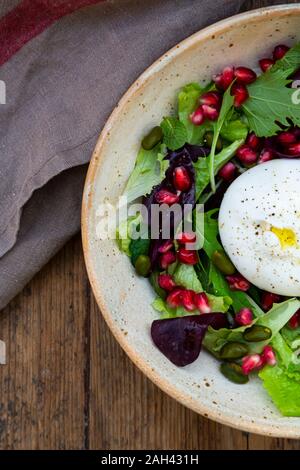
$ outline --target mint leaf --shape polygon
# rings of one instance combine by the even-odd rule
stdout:
[[[234,120],[225,122],[220,132],[221,137],[229,141],[229,142],[233,142],[240,139],[245,140],[247,136],[248,132],[248,127],[245,123],[238,119]]]
[[[209,157],[209,177],[211,186],[213,193],[215,190],[215,177],[214,179],[215,171],[215,166],[214,164],[216,147],[219,135],[224,123],[233,107],[234,97],[230,95],[231,87],[229,87],[225,92],[223,96],[223,100],[218,119],[213,126],[214,131],[214,135],[210,153]]]
[[[184,124],[175,117],[164,117],[160,125],[163,131],[164,136],[163,139],[164,144],[171,150],[176,150],[184,145],[187,141],[188,137],[186,128]]]

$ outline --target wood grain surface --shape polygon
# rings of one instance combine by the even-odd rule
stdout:
[[[7,342],[7,366],[0,366],[0,449],[296,449],[300,450],[300,441],[267,438],[234,430],[201,417],[177,403],[162,392],[140,373],[123,352],[109,331],[99,311],[92,294],[85,270],[79,234],[37,275],[25,289],[0,315],[0,338]],[[243,9],[282,2],[246,1]]]
[[[201,417],[177,403],[154,386],[130,361],[112,336],[101,315],[91,292],[84,265],[80,237],[77,236],[36,276],[28,286],[0,315],[0,336],[6,341],[8,365],[0,367],[0,449],[234,449],[300,449],[300,441],[266,438],[237,431]]]

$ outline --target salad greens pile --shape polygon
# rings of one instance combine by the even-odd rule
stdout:
[[[219,360],[224,360],[224,346],[235,344],[247,351],[247,357],[260,357],[269,345],[277,358],[253,369],[263,382],[264,387],[282,414],[286,416],[300,416],[300,306],[300,301],[295,298],[281,298],[267,309],[263,308],[261,300],[262,292],[252,284],[249,288],[232,288],[226,270],[230,265],[220,241],[218,226],[218,211],[223,195],[230,183],[220,177],[219,172],[229,161],[234,162],[238,174],[248,170],[249,165],[241,163],[236,157],[237,150],[244,144],[251,133],[262,139],[263,145],[273,150],[275,157],[281,155],[282,149],[276,153],[276,136],[281,132],[300,127],[300,106],[293,103],[291,81],[300,68],[300,44],[296,44],[280,59],[253,82],[247,85],[248,97],[241,106],[234,106],[233,82],[222,94],[222,100],[216,121],[207,119],[199,126],[192,122],[191,115],[199,106],[199,100],[205,93],[218,90],[213,81],[203,88],[197,83],[186,84],[178,93],[176,115],[162,118],[157,139],[151,135],[152,144],[140,148],[134,168],[124,191],[129,203],[142,196],[148,211],[151,203],[157,203],[157,193],[166,189],[176,196],[170,177],[170,171],[183,166],[189,174],[192,184],[183,197],[182,193],[177,197],[180,204],[189,201],[194,207],[197,202],[205,202],[204,223],[198,223],[194,210],[191,215],[194,221],[193,229],[202,245],[197,254],[196,262],[190,264],[175,256],[180,244],[176,238],[176,226],[173,235],[170,262],[162,266],[161,259],[166,240],[152,240],[142,237],[132,240],[132,230],[143,226],[142,215],[131,216],[118,226],[117,239],[120,249],[129,256],[138,273],[148,277],[156,294],[153,307],[160,315],[160,319],[155,321],[152,331],[153,341],[171,361],[181,366],[186,364],[184,357],[198,356],[202,345]],[[195,299],[191,304],[179,302],[178,286],[182,292],[194,293],[199,301],[207,299],[209,312],[202,312]],[[232,355],[231,366],[238,379],[231,375],[227,377],[239,384],[249,379],[241,380],[243,357]],[[250,324],[237,324],[237,314],[244,309],[249,309],[253,316]],[[166,279],[174,284],[174,289],[162,287],[160,280],[162,275],[166,275]],[[216,261],[216,253],[222,255],[225,261],[225,272]],[[265,332],[265,338],[251,339],[250,332]],[[291,325],[290,321],[298,315],[299,321]],[[148,234],[149,228],[147,224],[143,229]],[[176,324],[170,320],[179,319]],[[179,361],[178,350],[182,355]]]

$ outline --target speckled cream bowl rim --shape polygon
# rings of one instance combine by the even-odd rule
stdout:
[[[98,139],[88,170],[83,197],[82,212],[82,236],[85,261],[90,282],[98,305],[105,320],[116,339],[129,357],[140,370],[160,388],[174,399],[196,412],[218,422],[244,431],[276,437],[299,438],[299,433],[295,434],[292,423],[288,425],[276,426],[267,423],[258,425],[245,416],[238,420],[234,417],[222,416],[211,408],[203,405],[198,401],[178,391],[166,380],[159,376],[153,368],[139,357],[131,344],[127,341],[126,337],[113,320],[104,300],[100,287],[97,282],[97,274],[94,269],[93,259],[89,250],[89,243],[88,222],[91,204],[91,190],[95,181],[95,175],[103,163],[101,160],[103,156],[103,145],[112,127],[117,125],[119,116],[124,110],[128,101],[133,99],[146,82],[157,72],[164,68],[165,64],[175,60],[182,51],[190,48],[199,41],[203,41],[215,34],[219,34],[227,29],[245,21],[249,22],[263,16],[275,18],[282,13],[300,13],[300,3],[294,4],[281,5],[258,9],[236,15],[207,27],[192,35],[175,46],[155,62],[137,79],[123,96],[111,114]]]

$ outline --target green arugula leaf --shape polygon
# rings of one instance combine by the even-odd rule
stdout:
[[[232,306],[235,313],[239,312],[243,307],[251,308],[253,312],[255,317],[258,317],[264,314],[264,313],[251,297],[247,293],[240,291],[232,291],[229,286],[223,274],[211,263],[209,273],[209,280],[216,295],[221,296],[230,297],[232,301]]]
[[[225,92],[223,96],[223,100],[218,119],[213,126],[214,131],[214,135],[210,153],[209,157],[209,177],[211,186],[213,193],[215,190],[215,162],[214,164],[215,158],[215,154],[217,142],[222,128],[224,123],[233,107],[234,97],[230,95],[231,87],[229,87]]]
[[[284,339],[281,333],[277,333],[274,337],[271,342],[272,346],[275,350],[277,359],[280,360],[281,365],[285,368],[287,369],[290,365],[292,360],[292,356],[293,352],[288,345]]]
[[[129,178],[123,194],[127,197],[128,203],[150,192],[153,187],[161,182],[164,177],[163,165],[164,165],[163,159],[164,148],[160,145],[159,145],[150,150],[140,149],[137,157],[134,169]]]
[[[199,158],[197,162],[194,164],[195,172],[196,199],[197,201],[204,190],[208,185],[210,181],[209,170],[210,156],[205,158]],[[220,169],[232,158],[236,151],[242,144],[245,140],[237,140],[230,145],[222,149],[214,158],[214,173],[217,174]]]
[[[188,137],[187,130],[184,124],[175,117],[164,117],[160,125],[163,131],[164,136],[163,139],[164,144],[171,150],[176,150],[184,145],[187,141]]]
[[[249,85],[249,98],[242,107],[248,119],[250,130],[255,132],[256,136],[263,137],[272,136],[282,129],[278,123],[286,126],[290,126],[289,119],[296,125],[300,125],[300,106],[292,102],[292,96],[295,90],[285,86],[290,82],[285,77],[286,74],[280,70],[274,73],[268,71],[259,77],[253,84]]]
[[[223,250],[223,248],[218,240],[218,236],[219,232],[218,227],[218,218],[214,217],[218,214],[218,209],[214,209],[210,211],[205,213],[204,214],[204,232],[203,237],[204,239],[203,248],[206,253],[210,259],[216,250]]]
[[[300,106],[292,102],[292,96],[295,90],[286,86],[292,81],[287,78],[300,67],[300,44],[298,44],[290,49],[287,54],[267,71],[260,76],[255,82],[248,86],[249,98],[243,105],[242,108],[248,119],[250,128],[257,135],[261,137],[270,137],[282,129],[278,123],[283,125],[290,126],[289,119],[296,125],[300,125]]]
[[[217,296],[228,297],[232,298],[232,305],[235,312],[237,312],[242,308],[247,307],[252,309],[255,316],[258,317],[264,315],[264,313],[252,298],[244,292],[240,291],[232,291],[229,286],[223,274],[210,262],[209,273],[209,282],[213,289],[213,291]],[[215,209],[204,214],[204,233],[200,232],[202,226],[196,228],[197,237],[203,238],[203,249],[210,260],[215,250],[224,250],[218,239],[219,230],[218,229],[218,220],[214,216],[219,210]]]
[[[272,338],[288,323],[290,319],[294,314],[300,307],[300,301],[294,297],[283,302],[273,304],[272,308],[263,316],[258,320],[258,324],[270,328],[272,331]]]
[[[176,268],[176,269],[173,276],[176,283],[178,285],[194,291],[198,293],[203,291],[202,286],[197,276],[194,266],[180,263]]]

